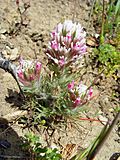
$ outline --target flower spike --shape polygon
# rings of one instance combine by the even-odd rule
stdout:
[[[83,29],[79,23],[74,23],[70,20],[65,20],[65,22],[63,23],[59,23],[56,27],[51,33],[51,39],[48,45],[48,47],[46,51],[45,52],[48,58],[49,62],[55,64],[53,65],[57,65],[60,68],[73,64],[77,61],[81,61],[80,60],[86,52],[87,47],[86,44],[86,33]]]

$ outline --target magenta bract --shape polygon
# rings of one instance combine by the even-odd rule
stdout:
[[[23,60],[22,58],[20,61],[20,64],[17,68],[17,73],[18,79],[22,84],[24,86],[28,87],[33,86],[34,83],[38,81],[39,81],[40,77],[41,70],[42,64],[39,62],[35,60],[36,61]]]
[[[84,103],[91,99],[91,98],[93,94],[93,88],[92,90],[91,86],[89,90],[88,88],[85,84],[84,86],[80,81],[80,84],[79,85],[75,85],[74,82],[73,80],[72,82],[68,84],[68,90],[70,95],[70,99],[72,103],[72,107],[76,108],[75,107],[83,105]]]
[[[51,39],[48,45],[48,47],[45,53],[46,53],[47,56],[51,63],[53,63],[59,66],[60,67],[66,66],[72,64],[70,63],[74,63],[77,61],[81,59],[86,52],[87,47],[86,46],[86,33],[83,29],[79,23],[73,23],[72,21],[68,20],[67,20],[63,23],[59,23],[56,27],[51,34]]]

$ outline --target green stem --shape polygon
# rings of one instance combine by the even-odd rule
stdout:
[[[104,42],[104,32],[105,18],[104,19],[105,11],[105,1],[103,0],[103,4],[102,17],[102,24],[101,29],[100,40],[100,44],[103,44]]]
[[[98,139],[99,140],[95,147],[90,154],[88,154],[87,160],[93,160],[96,155],[102,147],[105,142],[113,129],[115,125],[116,125],[120,118],[120,112],[118,112],[115,117],[111,125],[110,124],[109,128],[107,123],[105,127],[103,130],[103,133],[102,131]]]
[[[100,150],[107,139],[114,127],[116,125],[120,118],[120,112],[119,110],[115,117],[110,126],[109,121],[108,122],[104,127],[99,135],[91,144],[81,155],[81,152],[73,159],[70,160],[86,160],[84,159],[89,160],[93,160],[99,151]]]

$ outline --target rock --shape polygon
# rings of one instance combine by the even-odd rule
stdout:
[[[115,111],[113,110],[115,109],[111,108],[110,107],[109,112],[113,113]]]
[[[2,52],[3,57],[7,58],[7,52],[8,51],[4,50]]]
[[[11,50],[9,46],[6,46],[5,48],[7,52],[7,55],[11,55]]]
[[[8,121],[12,121],[17,118],[23,116],[27,115],[28,113],[28,112],[23,110],[19,110],[17,111],[16,111],[12,113],[6,115],[5,114],[3,118],[7,119]]]
[[[0,29],[0,34],[3,34],[7,32],[7,30],[5,29]]]
[[[18,52],[18,48],[11,49],[9,46],[6,46],[4,50],[2,52],[3,56],[7,59],[11,60],[15,60],[19,57]]]
[[[11,53],[10,60],[15,60],[19,57],[18,53],[18,49],[17,48],[13,48],[15,49],[12,49]]]
[[[86,41],[87,45],[88,45],[92,47],[94,47],[98,46],[98,44],[97,40],[93,37],[88,37],[87,39],[87,43]]]
[[[6,36],[3,34],[1,34],[0,37],[0,39],[5,40],[6,40]]]

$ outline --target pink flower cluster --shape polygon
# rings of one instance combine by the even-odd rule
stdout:
[[[80,84],[76,86],[73,80],[72,82],[68,84],[68,88],[70,96],[70,100],[72,101],[73,105],[72,105],[74,108],[78,106],[80,106],[84,104],[89,100],[91,99],[93,92],[93,90],[91,86],[89,90],[88,88],[85,84],[84,86],[81,82]]]
[[[46,55],[47,55],[49,60],[50,60],[55,64],[56,64],[60,67],[67,66],[71,64],[72,63],[76,62],[76,61],[81,59],[86,52],[86,33],[83,29],[79,23],[74,23],[70,20],[66,20],[63,24],[61,23],[58,24],[56,28],[55,28],[51,34],[51,39],[49,43],[48,47],[46,51]]]
[[[38,81],[39,81],[40,77],[41,70],[42,64],[40,62],[36,61],[32,62],[34,61],[25,60],[21,59],[20,62],[20,64],[17,68],[17,73],[18,79],[22,84],[24,86],[29,87],[33,86],[34,83]]]

